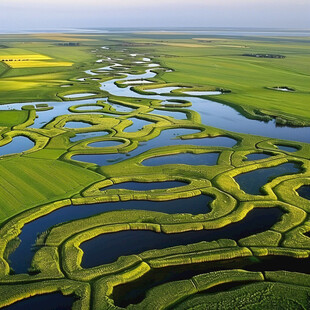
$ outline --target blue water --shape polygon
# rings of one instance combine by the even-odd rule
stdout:
[[[264,122],[256,120],[247,119],[234,109],[226,105],[216,102],[197,97],[188,97],[152,95],[141,95],[132,91],[132,87],[118,88],[114,83],[117,79],[106,81],[101,84],[101,89],[108,92],[112,95],[139,98],[144,98],[160,100],[178,99],[189,100],[192,104],[191,109],[199,113],[204,124],[218,128],[236,132],[258,135],[269,137],[310,143],[310,127],[306,127],[296,128],[277,126],[275,121]],[[53,110],[40,113],[31,128],[40,128],[57,116],[68,113],[67,108],[71,105],[86,103],[82,100],[68,102],[49,102],[49,104],[55,108]],[[136,79],[148,79],[157,75],[149,70],[147,70],[146,73],[134,75],[135,74],[128,74],[125,80]],[[12,109],[19,109],[27,103],[18,103],[16,104],[2,105],[1,108],[5,110]],[[171,116],[175,115],[175,118],[182,119],[186,119],[186,114],[178,112],[166,111],[167,115]],[[97,100],[86,99],[90,103],[95,103]],[[105,99],[101,97],[99,100]]]
[[[90,147],[113,147],[118,146],[124,143],[120,141],[105,140],[107,141],[104,141],[94,142],[87,145]]]
[[[175,119],[182,120],[187,119],[187,115],[184,111],[184,113],[178,111],[164,110],[155,109],[155,110],[150,113],[151,114],[166,116],[171,117]]]
[[[96,137],[102,136],[103,137],[109,134],[108,132],[102,131],[96,131],[98,132],[93,132],[77,133],[74,137],[70,138],[70,142],[75,142],[86,139]]]
[[[310,127],[299,128],[277,127],[273,120],[267,123],[248,119],[232,108],[226,105],[196,97],[187,97],[152,95],[151,96],[136,94],[130,87],[119,88],[113,83],[120,79],[115,79],[101,83],[101,89],[107,91],[112,95],[161,100],[189,100],[192,104],[191,109],[199,113],[203,124],[232,131],[259,135],[296,141],[310,142]],[[25,226],[20,236],[22,242],[18,249],[10,256],[13,268],[18,272],[26,272],[32,257],[30,249],[35,240],[37,233],[42,232],[52,226],[63,222],[89,216],[106,211],[122,208],[126,209],[145,208],[168,213],[185,212],[191,212],[192,214],[207,213],[209,210],[205,203],[206,195],[182,200],[182,204],[177,201],[161,202],[135,202],[109,203],[96,205],[68,207],[56,211]],[[226,137],[196,139],[184,140],[175,138],[181,135],[196,133],[200,131],[191,129],[169,129],[163,131],[159,136],[149,141],[140,143],[139,147],[128,154],[76,155],[72,159],[95,163],[101,166],[124,160],[131,156],[135,156],[153,148],[171,145],[187,145],[232,147],[238,142],[233,139]],[[236,177],[242,189],[250,193],[259,194],[260,187],[269,181],[271,177],[289,173],[296,173],[300,171],[291,163],[272,168],[260,169],[253,172],[246,173]],[[39,128],[45,125],[57,116],[71,113],[67,110],[69,106],[84,103],[96,103],[94,99],[66,102],[48,102],[55,109],[38,113],[38,117],[30,128]],[[155,109],[151,114],[165,115],[178,119],[187,119],[186,113],[170,110],[161,110]],[[13,139],[12,145],[8,144],[9,154],[26,150],[24,142],[15,144]],[[154,77],[156,74],[147,69],[146,73],[137,75],[131,74],[125,79],[146,79]],[[71,122],[66,123],[66,128],[78,128],[91,127],[87,122]],[[135,109],[115,104],[110,104],[120,112],[135,112]],[[0,109],[19,109],[26,103],[17,103],[19,104],[2,105]],[[281,144],[280,149],[290,152],[296,151],[296,149]],[[72,142],[84,139],[86,133],[70,139]],[[129,132],[138,127],[142,125],[138,123],[132,127],[128,127]],[[195,200],[204,199],[204,203],[195,202]],[[8,149],[4,145],[0,150],[4,151]],[[114,68],[106,67],[100,69],[107,70]],[[249,156],[248,160],[253,160],[253,156]],[[192,206],[197,207],[194,211]],[[80,96],[83,94],[74,94]]]
[[[209,138],[185,139],[179,139],[179,137],[191,134],[198,133],[198,130],[190,129],[168,129],[161,132],[159,136],[153,139],[146,142],[141,143],[136,149],[132,151],[128,154],[120,154],[122,153],[95,155],[76,155],[72,156],[72,159],[84,162],[92,163],[96,164],[100,166],[109,165],[113,163],[122,161],[128,158],[128,156],[135,156],[140,154],[151,149],[165,146],[170,145],[184,145],[207,146],[232,147],[237,143],[236,140],[229,138],[225,137]]]
[[[136,118],[128,118],[128,120],[130,120],[134,123],[128,127],[123,131],[126,132],[135,132],[142,129],[144,126],[149,125],[154,123],[142,119]]]
[[[253,154],[246,155],[247,160],[246,158],[246,160],[251,161],[260,160],[268,158],[272,156],[271,154],[259,153],[251,153]]]
[[[69,221],[88,217],[105,212],[119,210],[145,210],[169,213],[167,214],[181,213],[202,214],[210,212],[208,205],[212,198],[204,195],[201,195],[190,198],[181,199],[157,202],[151,201],[138,201],[112,202],[97,204],[72,206],[64,207],[37,219],[25,225],[19,237],[21,241],[19,246],[9,257],[10,265],[16,273],[27,273],[29,267],[33,256],[31,249],[35,243],[37,236],[55,225]]]
[[[102,106],[97,105],[93,104],[95,105],[86,105],[77,107],[76,110],[85,111],[92,111],[97,112],[102,110]]]
[[[0,156],[12,154],[16,153],[20,153],[26,151],[30,149],[35,145],[34,142],[27,137],[23,136],[17,136],[13,138],[11,142],[4,145],[0,147]]]
[[[68,99],[75,98],[81,98],[90,96],[94,95],[98,95],[95,93],[77,93],[79,94],[75,94],[65,95],[62,97],[66,98],[70,98]]]
[[[82,267],[89,268],[114,262],[118,257],[127,255],[138,254],[148,250],[161,249],[174,246],[183,245],[205,241],[209,241],[227,238],[237,240],[266,230],[272,227],[281,217],[283,213],[280,209],[276,208],[259,208],[252,210],[241,222],[233,223],[220,229],[210,230],[206,230],[192,231],[175,234],[171,234],[159,233],[151,231],[142,230],[138,231],[123,231],[119,232],[102,234],[81,244],[80,247],[84,253],[82,261]]]
[[[112,185],[102,188],[101,190],[117,189],[138,190],[143,190],[164,189],[172,188],[176,187],[185,186],[189,184],[182,182],[170,181],[166,181],[164,182],[126,182]]]
[[[300,165],[296,165],[295,163],[287,163],[274,167],[257,169],[257,170],[241,174],[235,177],[235,179],[239,185],[242,190],[249,194],[256,195],[262,194],[260,190],[262,186],[269,182],[273,179],[279,176],[284,175],[300,173],[301,169]]]
[[[134,109],[126,106],[114,103],[109,102],[110,106],[118,112],[125,112],[130,113],[134,111]]]
[[[154,166],[172,164],[177,164],[194,165],[192,166],[199,165],[207,165],[209,166],[216,165],[218,160],[219,154],[220,153],[204,153],[200,154],[186,153],[182,153],[178,154],[153,157],[145,160],[141,163],[146,166]]]
[[[71,310],[73,303],[75,299],[73,296],[65,296],[60,293],[47,293],[49,294],[36,295],[32,297],[27,298],[5,307],[1,308],[7,310],[44,310]]]
[[[79,121],[70,121],[66,123],[64,127],[67,128],[71,128],[73,129],[78,128],[82,128],[91,127],[92,125],[88,123]]]
[[[277,146],[276,144],[277,148],[283,151],[288,152],[296,152],[298,149],[294,147],[290,146],[282,145],[277,144]]]

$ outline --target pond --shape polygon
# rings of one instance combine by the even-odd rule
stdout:
[[[262,153],[252,153],[247,155],[246,156],[246,160],[251,161],[260,160],[268,158],[272,156],[272,154]]]
[[[25,310],[29,309],[34,310],[42,310],[44,307],[44,310],[71,310],[74,302],[76,298],[70,295],[66,296],[62,295],[59,291],[59,293],[51,293],[33,296],[22,300],[0,309],[7,310]],[[45,306],[42,308],[43,304]]]
[[[128,118],[128,120],[130,120],[134,123],[126,128],[123,132],[135,132],[142,129],[144,126],[148,125],[153,124],[153,122],[147,121],[143,119],[135,118]]]
[[[15,136],[12,140],[12,141],[2,146],[0,146],[0,156],[18,153],[24,152],[34,147],[35,143],[27,137],[25,136]]]
[[[95,93],[76,93],[78,94],[73,94],[65,95],[62,97],[70,99],[73,98],[81,98],[91,96],[98,95]]]
[[[86,139],[91,138],[102,136],[103,137],[109,134],[108,132],[102,131],[96,131],[92,132],[88,132],[80,133],[75,134],[75,136],[71,138],[70,137],[70,142],[75,142]]]
[[[206,146],[229,147],[233,147],[237,142],[236,140],[226,137],[205,138],[187,139],[179,139],[180,136],[197,133],[199,132],[199,130],[191,129],[166,129],[168,130],[163,130],[159,136],[153,139],[146,142],[142,142],[137,148],[132,151],[128,153],[99,154],[81,155],[75,155],[71,157],[71,159],[84,162],[93,163],[102,166],[108,165],[128,159],[128,156],[136,156],[142,153],[151,149],[165,146],[174,145],[183,145]]]
[[[121,83],[127,85],[136,84],[148,84],[153,83],[153,82],[145,80],[133,80],[129,81],[125,81]]]
[[[295,152],[299,149],[297,148],[292,146],[282,145],[276,144],[275,146],[282,151],[289,152]]]
[[[75,110],[80,111],[78,110],[83,111],[93,111],[97,112],[98,111],[102,111],[102,106],[100,106],[95,104],[93,105],[87,105],[76,107]]]
[[[69,121],[65,124],[64,128],[71,128],[69,129],[82,128],[91,127],[92,125],[86,122],[78,121]]]
[[[169,214],[181,213],[202,214],[210,212],[208,204],[214,199],[205,195],[200,195],[194,197],[188,198],[164,201],[157,202],[153,201],[137,201],[111,202],[87,205],[71,205],[54,211],[27,224],[23,227],[19,238],[21,242],[17,248],[9,257],[10,265],[14,270],[15,273],[27,273],[34,253],[32,249],[36,241],[38,235],[55,225],[69,221],[88,217],[105,212],[119,210],[145,210],[161,212]]]
[[[184,245],[206,241],[211,241],[226,238],[236,240],[264,231],[272,227],[281,217],[283,213],[279,208],[258,208],[252,210],[241,222],[233,223],[220,229],[210,230],[191,231],[174,234],[157,233],[153,231],[139,230],[132,230],[103,234],[82,243],[80,246],[84,253],[82,260],[82,268],[89,268],[114,262],[118,257],[141,253],[145,251],[156,249],[162,249],[175,246]]]
[[[122,145],[124,143],[121,141],[106,140],[104,141],[93,142],[89,144],[88,143],[88,147],[93,147],[97,148],[106,147],[114,147]]]
[[[301,197],[305,199],[306,199],[310,200],[310,185],[305,185],[301,187],[297,190],[297,192],[299,195]]]
[[[168,282],[186,280],[200,274],[222,270],[241,269],[251,271],[274,271],[283,270],[295,272],[305,272],[308,267],[308,259],[300,259],[289,257],[275,256],[273,257],[247,257],[222,261],[216,261],[187,265],[183,265],[161,268],[152,269],[147,273],[138,279],[121,285],[115,286],[113,290],[113,299],[116,306],[124,308],[131,304],[138,304],[145,298],[148,291],[157,286]],[[221,291],[221,285],[216,286],[218,287],[212,289],[212,293]],[[241,285],[240,281],[238,284]]]
[[[270,229],[284,214],[279,208],[253,210],[241,221],[216,230],[193,231],[177,234],[167,234],[148,231],[127,231],[102,235],[82,243],[81,247],[85,253],[81,264],[87,268],[116,261],[119,256],[134,254],[147,250],[204,241],[216,240],[220,238],[238,239]],[[38,233],[42,233],[54,225],[114,210],[147,210],[174,214],[178,213],[205,214],[211,211],[210,204],[214,199],[204,194],[196,197],[157,202],[153,201],[129,201],[64,207],[25,225],[20,235],[21,245],[10,255],[11,267],[18,273],[26,273],[33,256],[32,246],[35,242]],[[120,88],[115,85],[119,78],[101,83],[101,89],[107,91],[112,95],[161,100],[165,103],[182,99],[190,101],[193,105],[188,108],[199,113],[203,124],[227,130],[295,141],[310,142],[310,127],[298,128],[278,127],[274,121],[263,122],[246,118],[229,106],[216,102],[197,97],[207,95],[220,95],[222,92],[196,91],[186,91],[183,96],[171,94],[167,96],[163,95],[179,87],[163,87],[148,90],[159,94],[153,95],[142,95],[134,92],[130,87]],[[177,139],[183,135],[199,133],[199,129],[164,129],[159,136],[149,141],[141,141],[138,147],[127,154],[74,155],[72,159],[95,163],[101,166],[115,163],[140,154],[154,148],[173,145],[216,146],[230,148],[234,147],[238,141],[226,136],[211,138]],[[242,190],[253,195],[260,195],[262,186],[277,176],[301,172],[301,166],[294,163],[287,163],[275,167],[258,169],[254,171],[241,174],[235,177]],[[50,106],[55,107],[53,111],[42,111],[31,128],[40,128],[59,115],[68,114],[68,107],[73,104],[89,103],[93,106],[78,108],[83,111],[97,107],[95,99],[85,98],[97,93],[80,93],[62,96],[65,98],[78,100],[67,102],[49,102]],[[200,154],[184,153],[154,157],[144,160],[143,164],[153,166],[169,164],[216,165],[219,154],[214,152]],[[152,190],[162,190],[184,186],[187,184],[179,181],[155,182],[136,182],[132,181],[105,187],[101,191],[122,189],[143,191]],[[125,80],[121,75],[122,65],[114,64],[101,68],[95,72],[103,72],[116,69],[125,85],[146,84],[153,82],[145,80],[157,75],[149,69],[143,74],[128,74]],[[26,137],[15,137],[12,142],[0,148],[0,155],[19,153],[34,147],[34,143]],[[156,109],[149,113],[170,117],[181,120],[187,120],[187,114],[173,109]],[[128,115],[134,124],[124,130],[129,133],[139,131],[146,125],[154,123]],[[107,132],[89,132],[76,134],[70,141],[75,142],[85,139],[107,135]],[[139,284],[144,293],[137,293],[138,300],[142,300],[150,286],[161,284],[156,280],[151,280],[155,273],[149,273],[153,275],[148,279],[148,285]],[[90,147],[109,147],[121,145],[119,141],[108,140],[89,143]],[[136,112],[135,108],[113,103],[109,103],[117,112],[126,113]],[[80,121],[68,121],[64,128],[85,128],[93,125]],[[273,155],[265,153],[254,153],[246,156],[248,161],[263,160]],[[33,299],[53,294],[45,294],[15,303],[22,304],[22,309],[29,307],[36,309]],[[305,199],[310,199],[310,186],[306,185],[297,190],[298,194]],[[276,147],[285,152],[296,152],[298,147],[277,144]],[[168,281],[183,279],[175,268],[177,272],[169,271]],[[20,108],[24,103],[4,105],[0,109]],[[124,304],[137,303],[136,297],[128,298],[124,295]],[[98,74],[88,69],[84,72],[92,76]],[[187,276],[196,273],[194,268],[187,271]],[[38,303],[50,305],[49,299]],[[148,64],[149,67],[158,67],[160,64]],[[167,278],[167,269],[162,275]],[[66,307],[66,302],[62,301],[62,306]],[[120,296],[116,289],[114,294]]]
[[[113,108],[118,112],[125,112],[130,113],[135,109],[133,108],[119,104],[109,102],[109,105]]]
[[[187,183],[174,181],[165,181],[163,182],[125,182],[117,184],[115,184],[102,188],[101,190],[117,189],[138,190],[144,190],[142,191],[148,190],[161,189],[165,189],[183,186],[189,185]]]
[[[186,91],[188,92],[183,92],[184,94],[194,96],[201,96],[216,95],[220,95],[223,93],[219,91]]]
[[[205,165],[212,166],[217,164],[219,153],[203,153],[199,154],[191,153],[179,153],[181,154],[168,155],[158,156],[147,159],[142,162],[144,166],[154,166],[172,164],[177,164],[194,165],[192,166],[201,165]]]
[[[300,164],[292,163],[286,163],[275,167],[267,168],[262,168],[249,172],[244,173],[239,175],[235,177],[236,182],[237,182],[242,190],[249,194],[258,195],[262,194],[260,190],[262,186],[269,182],[275,178],[283,175],[296,174],[302,171]]]
[[[146,89],[143,91],[152,92],[158,93],[160,94],[165,93],[169,93],[174,90],[178,89],[180,87],[163,87],[159,88]]]
[[[170,110],[162,110],[156,109],[150,113],[158,115],[167,116],[175,119],[182,120],[187,119],[187,115],[186,112],[182,112]]]

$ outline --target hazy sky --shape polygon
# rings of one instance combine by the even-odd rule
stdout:
[[[105,27],[248,27],[305,28],[310,29],[310,0],[0,0],[0,32],[8,31],[46,28]]]

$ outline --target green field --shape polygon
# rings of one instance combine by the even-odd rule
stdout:
[[[309,97],[310,65],[309,38],[217,37],[154,33],[96,35],[52,34],[0,35],[0,60],[0,95],[0,187],[0,308],[40,295],[57,292],[75,297],[72,310],[230,309],[309,309],[310,279],[308,272],[310,252],[310,200],[299,191],[310,188],[310,145],[301,133],[286,140],[259,135],[253,135],[212,127],[203,121],[203,112],[209,112],[208,107],[200,114],[191,102],[182,100],[184,91],[223,91],[221,95],[200,97],[227,104],[248,118],[268,121],[274,119],[278,124],[302,127],[310,123]],[[112,237],[111,241],[96,245],[96,257],[100,262],[90,267],[83,265],[87,252],[82,246],[101,237]],[[175,243],[155,242],[159,236],[175,237],[182,233],[192,234],[189,240]],[[179,88],[158,99],[148,97],[154,89],[168,86]],[[188,155],[192,162],[165,162],[165,157]],[[182,182],[182,186],[167,188],[150,187],[162,182]],[[129,233],[153,234],[151,239],[126,239]],[[22,137],[34,146],[24,150],[14,143]],[[27,260],[30,254],[29,265],[20,271],[15,261]],[[198,161],[201,155],[217,156],[214,162]],[[101,85],[118,89],[120,95],[100,89]],[[191,201],[200,197],[211,199],[201,205]],[[264,178],[264,172],[279,168],[277,174]],[[265,180],[253,194],[245,185],[254,186]],[[149,68],[155,75],[149,78],[140,78]],[[163,159],[159,165],[146,165],[151,159]],[[160,209],[161,203],[175,207],[174,211]],[[85,100],[66,97],[86,93]],[[185,211],[178,212],[187,198],[190,202]],[[128,87],[125,77],[133,73],[132,84]],[[253,212],[264,212],[264,216],[253,219]],[[121,95],[133,85],[130,97]],[[273,87],[287,87],[293,91],[279,91]],[[114,253],[118,255],[110,261],[103,260]],[[6,104],[21,103],[12,110]],[[249,175],[245,184],[237,179]],[[265,214],[278,214],[273,221]],[[231,115],[216,115],[229,121]],[[296,128],[283,128],[291,134]],[[124,250],[132,245],[130,255]],[[130,201],[135,207],[124,207]],[[10,62],[24,63],[10,66]],[[111,65],[110,70],[99,70]],[[210,234],[196,239],[202,233]],[[136,99],[137,92],[144,96]],[[146,206],[153,203],[154,210]],[[159,65],[150,68],[149,63]],[[128,187],[132,182],[136,188]],[[137,188],[138,184],[148,188]]]
[[[94,65],[95,57],[94,53],[90,53],[94,46],[102,44],[126,44],[135,46],[136,50],[142,53],[152,53],[162,64],[175,70],[171,73],[164,74],[160,77],[165,82],[189,84],[200,87],[219,88],[230,90],[221,101],[235,107],[243,108],[254,117],[258,117],[261,113],[286,119],[292,124],[308,123],[310,119],[309,104],[310,67],[309,38],[276,38],[272,40],[261,38],[236,39],[222,38],[198,38],[194,36],[162,35],[146,35],[145,39],[142,34],[133,36],[111,38],[82,35],[71,38],[54,35],[29,36],[23,44],[16,42],[12,43],[12,48],[0,49],[0,57],[9,53],[14,55],[35,53],[47,56],[58,62],[74,62],[73,68],[59,67],[11,69],[1,75],[1,102],[17,102],[22,99],[26,101],[37,100],[58,100],[56,96],[60,86],[65,80],[72,79]],[[286,57],[281,59],[246,57],[242,54],[280,54]],[[267,89],[280,86],[291,87],[295,92],[285,92]],[[57,46],[65,40],[79,42],[81,46]],[[86,89],[93,90],[98,90],[98,84],[89,82]],[[3,36],[0,41],[9,45]],[[31,42],[34,38],[39,42]]]

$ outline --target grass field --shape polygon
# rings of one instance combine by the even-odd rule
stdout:
[[[27,121],[29,112],[27,111],[1,111],[0,114],[0,127],[12,127],[16,125],[21,124]]]
[[[17,157],[10,160],[2,160],[0,164],[1,178],[0,197],[0,221],[2,222],[6,219],[21,212],[37,205],[46,203],[60,199],[68,198],[71,195],[78,193],[86,186],[93,183],[97,179],[101,179],[98,175],[84,169],[53,160],[22,157]]]
[[[286,38],[210,38],[196,35],[155,33],[107,35],[52,34],[0,35],[0,77],[0,103],[42,101],[46,104],[23,104],[21,110],[0,111],[0,201],[0,308],[37,295],[55,292],[74,297],[73,309],[133,309],[137,310],[170,309],[248,308],[309,309],[310,277],[307,272],[310,253],[309,222],[310,200],[298,190],[310,186],[310,144],[265,137],[210,127],[203,118],[204,112],[182,99],[182,90],[225,89],[222,95],[205,98],[222,101],[253,117],[264,114],[297,121],[310,122],[310,112],[308,107],[310,70],[309,63],[308,39]],[[135,86],[136,93],[168,86],[177,86],[173,94],[180,97],[158,97],[164,100],[144,98],[127,97],[112,95],[100,90],[100,83],[112,88],[114,77],[122,81],[127,73],[142,77],[152,62],[162,64],[153,68],[154,76],[148,80],[154,84]],[[96,245],[93,258],[99,258],[98,262],[86,267],[83,260],[90,253],[82,246],[101,237],[110,239]],[[67,95],[83,95],[87,95],[85,101],[71,102]],[[137,293],[141,294],[134,301],[122,306],[120,301]],[[210,113],[231,123],[234,119],[218,113],[214,110]],[[21,137],[31,139],[29,147],[19,142]],[[283,92],[271,89],[278,86],[295,90]],[[246,174],[249,187],[237,180]],[[161,159],[158,165],[147,165],[151,159]],[[163,236],[171,238],[172,243],[157,241]],[[191,157],[186,161],[177,162],[178,155]],[[280,59],[253,55],[281,55]],[[207,155],[217,155],[214,161],[205,160]],[[117,64],[105,72],[97,69]],[[48,100],[67,100],[52,105]],[[143,237],[130,239],[131,232]],[[258,186],[256,193],[251,192],[252,186]],[[257,211],[263,215],[250,217]],[[164,161],[171,155],[175,160]],[[269,176],[270,169],[278,169]],[[117,81],[121,88],[127,86]],[[111,255],[112,259],[100,261]]]
[[[23,39],[17,35],[10,36],[4,35],[0,37],[1,44],[6,41],[8,48],[0,49],[0,91],[2,95],[0,99],[0,103],[19,102],[25,101],[26,102],[46,100],[51,100],[56,101],[60,99],[56,96],[60,90],[59,86],[69,79],[74,78],[93,65],[96,57],[90,52],[92,45],[88,46],[63,46],[57,45],[65,40],[71,42],[70,38],[65,35],[59,35],[59,37],[29,35],[24,37],[23,42],[18,41]],[[92,39],[75,37],[75,41],[82,40],[86,40],[89,45],[97,42]]]
[[[228,39],[206,38],[180,39],[169,35],[156,39],[135,38],[128,41],[151,46],[160,61],[168,67],[173,68],[174,72],[162,75],[162,79],[167,82],[186,83],[192,83],[202,86],[217,87],[232,90],[220,100],[225,103],[247,107],[253,110],[258,109],[277,115],[281,114],[293,116],[303,119],[310,119],[309,101],[310,87],[310,53],[308,47],[310,40],[290,38],[281,39],[255,38],[247,39]],[[282,54],[286,58],[280,59],[247,57],[242,55],[246,53]],[[293,88],[294,92],[284,92],[267,89],[276,86],[285,86]],[[165,45],[164,52],[162,45]]]
[[[136,50],[156,57],[163,65],[172,68],[175,72],[163,74],[160,78],[166,82],[194,84],[198,86],[228,89],[232,91],[221,98],[211,98],[232,105],[246,108],[254,117],[259,113],[290,119],[291,124],[297,119],[301,122],[310,122],[309,98],[310,90],[310,53],[308,47],[310,39],[306,38],[263,38],[259,37],[243,38],[230,38],[208,37],[184,34],[163,34],[157,33],[149,34],[148,33],[117,36],[49,34],[28,35],[21,44],[19,35],[11,36],[4,35],[0,37],[0,42],[10,48],[0,49],[0,60],[10,55],[12,59],[18,59],[22,56],[28,57],[30,61],[10,61],[6,63],[14,69],[9,70],[0,61],[0,75],[2,71],[0,90],[4,95],[0,100],[4,102],[2,98],[6,97],[6,101],[16,102],[24,98],[24,101],[39,100],[44,97],[50,100],[58,100],[55,95],[59,89],[58,85],[63,81],[83,74],[84,68],[88,69],[94,64],[95,56],[91,51],[95,47],[99,47],[112,40],[114,46],[120,46],[125,43],[129,46],[135,46]],[[286,57],[281,59],[246,57],[245,53],[281,54]],[[271,89],[278,86],[284,86],[292,88],[295,92],[284,92]],[[63,42],[76,42],[80,46],[62,46]],[[12,90],[23,90],[22,94],[13,94]],[[116,49],[112,49],[109,53],[116,53]],[[89,85],[90,89],[95,90],[93,85]],[[39,95],[33,96],[34,91]]]

